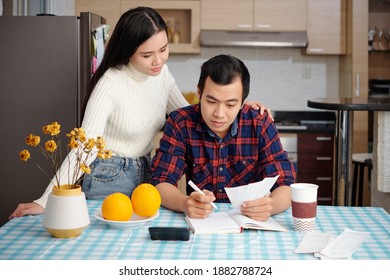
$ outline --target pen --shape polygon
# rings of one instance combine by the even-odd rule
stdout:
[[[194,184],[191,180],[188,182],[191,187],[196,191],[199,193],[203,194],[201,195],[206,195]],[[210,202],[210,203],[214,209],[218,209],[216,205],[212,202]]]

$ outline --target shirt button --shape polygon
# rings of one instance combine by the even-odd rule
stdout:
[[[218,192],[221,193],[223,192],[222,189],[219,189]]]
[[[246,161],[245,160],[241,162],[244,163],[242,164],[246,165]]]
[[[222,172],[223,171],[223,167],[220,167],[219,170],[220,171]]]

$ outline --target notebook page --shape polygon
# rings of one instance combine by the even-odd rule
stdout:
[[[264,230],[279,231],[286,231],[288,230],[281,225],[276,221],[276,220],[271,217],[269,217],[267,221],[263,222],[252,219],[242,214],[241,213],[239,209],[234,209],[229,211],[228,212],[234,221],[244,228],[248,228]]]
[[[190,226],[192,230],[195,234],[200,233],[237,233],[241,232],[241,228],[236,223],[227,212],[212,212],[208,217],[204,219],[200,219],[190,218],[188,216],[185,218],[187,222]]]

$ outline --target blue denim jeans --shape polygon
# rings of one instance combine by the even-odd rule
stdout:
[[[151,174],[150,162],[152,157],[146,156],[138,158],[131,158],[115,157],[107,159],[96,158],[90,166],[91,168],[91,174],[85,174],[83,181],[82,189],[85,194],[87,199],[96,200],[102,200],[110,194],[117,192],[124,193],[130,197],[133,191],[139,184],[150,182]]]

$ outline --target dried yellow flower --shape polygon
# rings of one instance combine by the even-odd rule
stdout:
[[[104,149],[105,145],[106,145],[104,139],[101,137],[97,137],[96,143],[96,147],[100,150]]]
[[[42,129],[45,135],[46,134],[50,134],[52,136],[58,135],[60,132],[60,127],[61,127],[59,123],[58,122],[54,122],[48,125],[45,125]]]
[[[95,145],[95,140],[93,138],[89,138],[91,139],[88,139],[88,141],[85,146],[86,149],[91,150]]]
[[[51,152],[52,152],[56,151],[57,147],[57,145],[55,141],[54,140],[50,140],[45,143],[45,147],[46,151]]]
[[[107,150],[103,150],[105,143],[102,137],[98,137],[96,140],[92,138],[87,140],[86,134],[84,128],[75,128],[66,135],[69,139],[68,146],[68,151],[73,148],[76,159],[75,173],[71,176],[73,177],[67,179],[73,187],[80,183],[81,177],[80,171],[87,174],[91,174],[91,169],[87,163],[90,157],[95,153],[102,158],[109,158],[112,156],[112,152]],[[49,135],[49,140],[42,146],[40,137],[30,133],[25,139],[26,144],[33,147],[36,147],[44,156],[48,160],[55,172],[55,180],[57,185],[60,185],[61,181],[57,171],[62,162],[61,143],[59,135],[61,126],[58,122],[51,122],[53,123],[43,126],[42,129],[43,133]],[[24,150],[19,152],[19,156],[22,161],[32,160],[37,166],[48,178],[51,182],[52,178],[38,162],[32,159],[28,150]]]
[[[98,152],[97,156],[100,158],[104,159],[108,159],[112,157],[112,151],[108,150],[98,150]]]
[[[83,163],[80,164],[80,169],[87,174],[90,174],[91,172],[91,170],[89,166]]]
[[[75,149],[79,147],[79,145],[77,141],[78,140],[76,140],[73,138],[71,138],[69,142],[69,144],[68,144],[71,149]]]
[[[61,128],[60,124],[57,123],[59,122],[53,122],[50,126],[51,134],[52,136],[57,135],[60,133],[60,126]]]
[[[65,135],[70,138],[75,138],[76,134],[77,133],[73,130],[71,131],[67,134]]]
[[[80,128],[74,128],[74,132],[75,131],[77,135],[85,134],[85,130],[83,128],[79,127]]]
[[[74,129],[76,133],[79,137],[83,136],[84,137],[86,136],[85,131],[84,129],[80,127],[81,128],[76,128]]]
[[[44,134],[50,134],[50,126],[48,125],[46,125],[42,127],[42,130]]]
[[[34,147],[38,146],[40,142],[40,137],[36,135],[30,134],[26,137],[25,141],[27,145]]]
[[[67,137],[74,139],[83,143],[86,142],[87,139],[85,131],[83,128],[74,128],[68,135],[67,133]]]
[[[79,137],[79,141],[83,143],[85,143],[87,139],[88,138],[84,135],[80,135]]]
[[[21,160],[26,161],[30,158],[30,154],[28,150],[22,150],[19,154]]]

